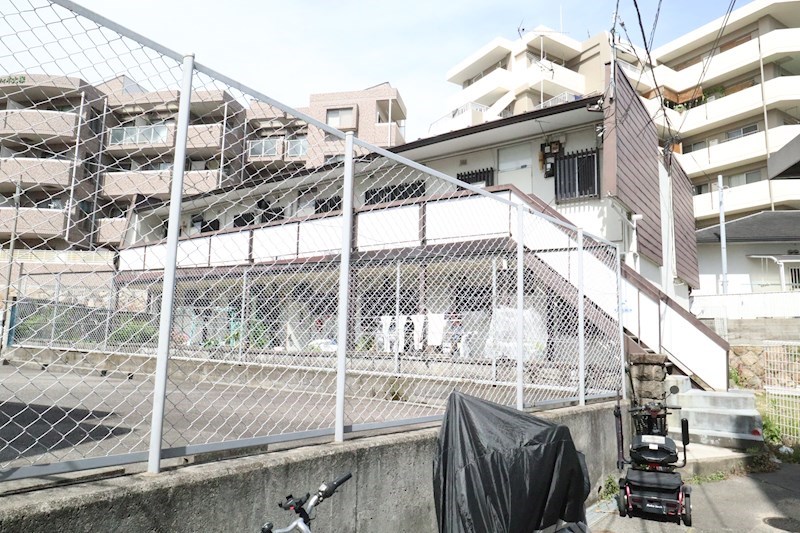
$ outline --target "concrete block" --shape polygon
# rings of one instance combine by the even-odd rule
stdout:
[[[665,390],[669,390],[672,385],[677,386],[681,393],[686,392],[692,390],[692,386],[690,378],[686,376],[680,375],[670,375],[665,378],[664,385]]]
[[[631,374],[634,380],[645,381],[658,381],[660,382],[664,380],[666,376],[666,369],[660,365],[636,365],[631,367]]]
[[[629,354],[629,362],[631,366],[644,364],[655,365],[664,365],[668,359],[666,355],[658,354],[642,353],[644,354]]]
[[[670,402],[685,408],[734,409],[740,410],[745,409],[755,410],[756,406],[754,393],[750,391],[734,391],[722,392],[694,390],[675,395]]]
[[[745,450],[759,446],[763,446],[763,437],[759,435],[745,434],[738,434],[726,432],[703,429],[694,429],[690,427],[690,443],[694,443],[737,450]],[[680,426],[675,429],[670,429],[669,434],[671,438],[680,441]]]
[[[634,382],[635,392],[638,398],[643,399],[661,399],[664,392],[664,386],[663,382],[655,381],[639,381],[641,382]]]
[[[751,434],[756,429],[760,436],[762,429],[761,415],[754,409],[723,409],[701,408],[683,408],[680,413],[680,417],[689,419],[690,430],[710,430],[733,434]],[[673,424],[672,428],[677,429]]]

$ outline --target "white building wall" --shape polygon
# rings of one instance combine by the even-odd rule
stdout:
[[[790,243],[732,244],[727,244],[728,288],[728,294],[740,294],[766,292],[780,291],[780,278],[778,266],[772,260],[748,258],[747,255],[785,255],[789,249],[800,249],[800,238],[798,242]],[[721,294],[721,256],[719,244],[698,244],[698,260],[700,275],[700,290],[694,291],[695,295]],[[788,264],[786,270],[787,284],[789,279]]]

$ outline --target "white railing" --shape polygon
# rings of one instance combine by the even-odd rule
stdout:
[[[694,296],[692,303],[692,312],[700,318],[750,319],[763,318],[791,318],[800,317],[800,290],[790,292],[777,292],[742,294]]]
[[[110,128],[109,143],[113,145],[129,144],[166,143],[168,139],[168,127],[165,123],[160,125],[137,126]]]
[[[534,110],[542,109],[551,107],[557,105],[574,101],[583,97],[578,94],[569,91],[565,91],[541,103],[534,107]]]
[[[727,390],[728,378],[728,343],[704,325],[688,311],[680,307],[665,295],[651,286],[645,288],[646,280],[624,266],[625,274],[622,285],[623,324],[626,330],[652,350],[669,356],[671,361],[684,372],[698,377],[714,390]]]

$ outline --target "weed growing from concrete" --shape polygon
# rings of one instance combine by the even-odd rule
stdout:
[[[599,490],[599,500],[608,500],[615,496],[619,491],[619,485],[617,479],[610,475],[606,479],[602,485]]]
[[[727,479],[728,475],[727,473],[722,471],[718,471],[710,474],[704,475],[694,475],[689,479],[688,484],[693,485],[701,485],[705,483],[715,482],[720,481]]]

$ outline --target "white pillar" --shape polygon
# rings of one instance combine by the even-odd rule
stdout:
[[[336,384],[335,429],[335,442],[344,442],[344,433],[346,374],[346,355],[348,334],[349,310],[350,259],[352,243],[353,215],[353,132],[347,132],[345,140],[344,167],[342,205],[343,222],[338,301],[337,369]]]
[[[517,322],[516,326],[517,342],[516,391],[516,407],[519,411],[524,409],[524,296],[524,213],[522,205],[517,205]]]
[[[194,61],[194,55],[185,55],[183,62],[183,77],[180,95],[178,121],[176,131],[176,137],[169,210],[169,217],[161,308],[160,317],[155,380],[148,466],[148,473],[159,473],[160,465],[168,365],[174,297],[176,282],[177,249],[180,227],[180,220],[184,173]]]

